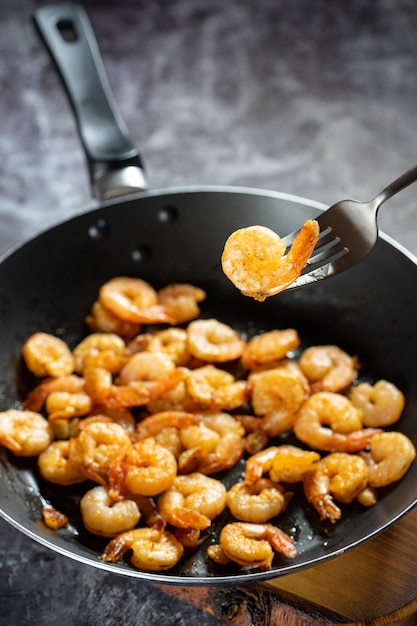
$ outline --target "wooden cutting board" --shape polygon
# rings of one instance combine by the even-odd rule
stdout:
[[[297,573],[277,578],[262,584],[232,587],[181,587],[159,586],[164,592],[214,615],[223,623],[235,626],[312,626],[344,624],[354,626],[415,626],[417,622],[417,510],[416,508],[389,529],[377,537],[335,559]]]

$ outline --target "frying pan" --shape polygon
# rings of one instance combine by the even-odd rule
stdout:
[[[21,347],[31,333],[40,330],[60,336],[73,348],[87,332],[83,319],[97,296],[99,286],[114,275],[140,276],[158,288],[173,282],[192,282],[208,291],[201,316],[218,318],[250,336],[273,328],[297,327],[304,347],[315,344],[335,343],[361,360],[361,380],[389,379],[401,388],[406,396],[406,409],[398,426],[417,445],[417,390],[415,379],[417,296],[417,259],[382,232],[374,250],[360,265],[325,281],[277,296],[261,304],[241,295],[221,272],[220,258],[225,240],[234,229],[258,223],[285,235],[325,208],[316,202],[278,192],[223,187],[147,190],[140,156],[132,144],[112,98],[93,35],[84,11],[78,5],[62,4],[55,7],[44,7],[35,12],[35,22],[57,65],[73,105],[95,192],[101,201],[100,205],[52,228],[6,254],[0,262],[0,410],[17,407],[35,381],[22,364]],[[366,509],[354,504],[344,508],[341,521],[331,526],[319,522],[317,515],[297,492],[286,512],[276,522],[296,539],[298,555],[294,560],[277,555],[269,571],[213,564],[206,555],[207,546],[216,540],[220,527],[228,521],[227,512],[217,521],[196,553],[183,559],[176,568],[164,573],[147,573],[133,569],[128,562],[103,563],[99,556],[107,540],[89,534],[81,524],[78,502],[86,487],[56,487],[41,480],[34,460],[18,458],[0,449],[0,515],[13,526],[50,549],[85,564],[131,577],[163,583],[187,585],[254,582],[294,572],[335,557],[381,533],[414,507],[417,501],[417,462],[399,483],[381,490],[377,506]],[[69,516],[68,528],[52,532],[40,520],[46,502]],[[242,463],[222,477],[227,487],[242,475]]]

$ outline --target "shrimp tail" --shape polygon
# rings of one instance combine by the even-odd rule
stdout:
[[[297,552],[294,541],[283,531],[279,528],[276,527],[271,524],[268,524],[267,532],[266,536],[272,547],[278,552],[288,557],[293,558],[297,555]]]

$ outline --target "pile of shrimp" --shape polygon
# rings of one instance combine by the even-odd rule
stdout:
[[[183,557],[207,541],[207,556],[219,566],[232,562],[244,567],[270,568],[273,560],[296,557],[296,540],[277,525],[297,488],[305,497],[306,505],[321,522],[335,524],[341,518],[344,506],[356,501],[365,507],[377,504],[380,489],[403,478],[417,454],[409,438],[391,427],[399,421],[404,408],[404,395],[394,384],[382,379],[373,384],[358,382],[359,360],[333,344],[303,348],[295,328],[271,330],[247,339],[217,319],[201,319],[199,305],[207,295],[194,285],[174,284],[157,291],[141,278],[115,277],[103,285],[85,321],[92,332],[72,349],[58,336],[38,331],[27,339],[22,350],[23,360],[37,382],[20,407],[0,412],[0,444],[18,456],[37,457],[37,469],[44,480],[63,487],[85,482],[85,491],[79,503],[85,529],[109,540],[100,558],[114,563],[129,551],[132,566],[148,571],[163,571],[174,567]],[[50,506],[43,510],[44,523],[58,531],[69,522],[65,515]],[[225,472],[240,463],[242,470],[236,483],[226,488]],[[215,538],[218,516],[228,520]],[[297,445],[286,443],[288,433],[294,433]]]

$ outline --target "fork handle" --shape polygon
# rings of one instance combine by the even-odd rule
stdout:
[[[378,208],[386,201],[405,188],[411,184],[417,181],[417,164],[416,164],[392,182],[373,200],[373,204]]]

